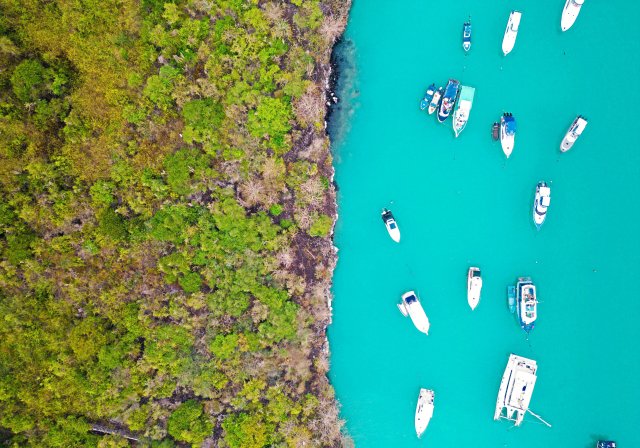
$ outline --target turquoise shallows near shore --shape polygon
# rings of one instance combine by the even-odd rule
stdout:
[[[354,2],[343,48],[354,54],[340,81],[342,103],[332,122],[339,208],[335,239],[340,255],[334,279],[333,323],[329,328],[331,355],[330,377],[342,406],[342,416],[358,448],[383,447],[562,447],[593,448],[598,437],[617,441],[620,447],[640,448],[640,351],[640,301],[637,297],[640,269],[640,134],[636,104],[640,104],[640,41],[635,23],[640,15],[640,2],[587,1],[573,27],[564,34],[559,27],[564,0],[518,1],[406,1],[397,3],[369,0]],[[554,426],[549,429],[528,414],[521,428],[493,420],[497,392],[510,352],[536,360],[539,373],[530,408]],[[428,84],[445,85],[449,77],[476,88],[472,114],[464,133],[454,139],[450,119],[441,125],[418,106]],[[530,276],[538,287],[539,317],[528,341],[507,306],[506,289],[521,276]],[[429,337],[419,332],[396,309],[401,295],[415,289],[431,322]],[[507,162],[498,143],[491,140],[491,126],[506,110],[519,120],[516,146]],[[419,388],[435,390],[435,414],[421,440],[417,440],[413,424]],[[537,181],[550,182],[554,199],[543,228],[536,232],[531,213]],[[471,312],[466,299],[467,267],[480,266],[484,282],[480,304]],[[505,58],[500,47],[510,10],[523,11],[515,49]],[[578,113],[589,119],[589,125],[569,153],[559,153],[559,143]],[[400,244],[391,241],[379,216],[383,206],[393,211],[403,234]],[[473,22],[473,47],[466,56],[461,45],[461,26],[470,15]]]

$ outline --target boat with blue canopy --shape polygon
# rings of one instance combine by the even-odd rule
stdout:
[[[470,19],[469,21],[464,23],[463,26],[463,49],[467,52],[470,50],[471,46],[471,24]]]
[[[444,96],[438,112],[438,122],[444,122],[448,118],[450,114],[453,109],[457,96],[460,85],[459,81],[452,79],[450,79],[445,89]]]
[[[420,103],[420,108],[421,110],[425,110],[429,105],[432,100],[434,95],[436,91],[436,86],[433,82],[427,89],[427,90],[423,98]]]
[[[501,144],[503,151],[507,158],[509,158],[513,150],[515,141],[515,136],[517,128],[515,120],[511,113],[504,113],[501,118],[500,127],[500,138]]]

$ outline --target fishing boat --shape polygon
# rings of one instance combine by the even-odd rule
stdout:
[[[528,334],[533,330],[537,319],[537,305],[536,288],[529,277],[520,277],[517,282],[516,287],[516,311],[521,328]]]
[[[585,0],[567,0],[563,9],[561,20],[561,28],[563,32],[569,29],[575,22],[583,4]]]
[[[480,300],[481,291],[482,287],[482,281],[481,272],[478,267],[470,267],[468,271],[467,293],[468,303],[472,310],[476,308]]]
[[[513,150],[515,141],[515,135],[517,127],[516,122],[511,113],[504,113],[501,118],[500,127],[500,138],[502,149],[508,160]]]
[[[444,122],[448,118],[452,110],[455,103],[459,88],[460,84],[457,80],[450,79],[446,87],[443,95],[443,99],[440,106],[438,113],[438,122]]]
[[[461,86],[460,92],[453,116],[453,129],[456,137],[463,131],[467,124],[474,99],[475,88],[467,86]]]
[[[434,95],[436,91],[436,85],[432,83],[427,89],[427,90],[423,98],[420,103],[420,108],[421,110],[425,110],[429,105],[432,100]]]
[[[494,122],[492,126],[492,139],[495,141],[499,140],[500,136],[500,122]]]
[[[435,93],[429,105],[428,112],[429,114],[433,114],[440,104],[440,101],[444,92],[444,88],[443,87],[439,87],[437,91]]]
[[[502,50],[505,56],[513,50],[516,40],[520,22],[521,18],[521,12],[513,10],[510,14],[505,32],[503,39],[502,46]]]
[[[548,208],[550,204],[550,187],[543,181],[537,182],[535,197],[533,207],[533,218],[535,226],[539,230],[545,220]]]
[[[382,219],[385,224],[387,230],[392,240],[396,242],[400,242],[400,232],[394,217],[391,211],[390,211],[385,208],[382,212]]]
[[[571,125],[562,141],[559,149],[563,152],[570,150],[575,142],[584,130],[588,122],[582,115],[578,115]]]
[[[398,307],[400,311],[405,317],[409,316],[417,329],[422,332],[428,335],[428,332],[430,327],[430,323],[426,314],[415,292],[414,291],[410,291],[402,295],[402,299]]]
[[[470,50],[471,46],[471,24],[470,20],[463,24],[463,47],[464,51],[468,52]]]
[[[515,286],[508,286],[507,289],[507,300],[510,312],[513,314],[516,310],[516,290]]]
[[[537,370],[537,365],[536,361],[513,354],[510,354],[508,362],[501,381],[497,398],[494,416],[494,420],[505,419],[513,421],[517,427],[522,423],[526,412],[529,411],[529,406],[532,396],[537,378],[536,374]]]
[[[435,394],[433,390],[421,388],[419,394],[415,416],[415,427],[418,438],[420,438],[426,429],[433,415]]]
[[[598,441],[596,447],[597,448],[616,448],[617,446],[616,442],[614,441]]]

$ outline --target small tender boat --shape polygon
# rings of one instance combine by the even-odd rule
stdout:
[[[455,109],[453,117],[453,129],[456,137],[463,131],[467,124],[475,93],[475,88],[467,86],[461,86],[459,97]]]
[[[500,136],[500,122],[494,122],[492,126],[492,139],[495,141],[499,140]]]
[[[575,142],[584,130],[588,122],[582,115],[578,115],[571,125],[566,134],[560,146],[560,150],[563,152],[570,150]]]
[[[567,0],[563,9],[561,20],[561,28],[563,32],[569,29],[575,22],[582,6],[585,0]]]
[[[471,24],[470,19],[469,21],[464,23],[463,26],[463,49],[468,52],[470,50],[471,46]]]
[[[438,122],[444,122],[448,118],[454,106],[458,92],[460,84],[457,80],[450,79],[446,87],[440,107],[438,113]]]
[[[385,208],[382,212],[382,219],[385,225],[390,236],[395,242],[400,242],[400,232],[394,217],[391,211],[390,211]]]
[[[526,412],[529,411],[529,406],[537,378],[536,374],[537,370],[537,364],[535,360],[528,359],[511,353],[500,384],[494,416],[494,420],[505,419],[513,421],[517,427],[522,423]]]
[[[515,286],[508,286],[507,289],[507,296],[509,309],[512,314],[515,313],[516,309],[516,290]]]
[[[401,312],[405,317],[409,316],[418,330],[428,335],[428,332],[430,327],[430,323],[426,314],[417,296],[414,291],[410,291],[402,295],[402,300],[398,307]]]
[[[550,187],[543,181],[537,182],[535,197],[533,207],[533,219],[537,229],[541,227],[545,220],[547,211],[550,204]]]
[[[617,446],[616,442],[614,441],[598,441],[596,447],[597,448],[616,448]]]
[[[502,46],[502,50],[505,56],[513,50],[516,40],[520,22],[521,18],[521,12],[513,10],[510,14],[505,32],[503,39]]]
[[[529,277],[520,277],[517,282],[516,287],[516,309],[519,322],[522,329],[528,334],[533,330],[537,319],[537,305],[536,288]]]
[[[435,394],[433,390],[421,388],[419,394],[415,417],[415,427],[418,438],[420,438],[426,429],[433,415]]]
[[[432,83],[427,89],[427,90],[423,98],[420,103],[420,108],[421,110],[425,110],[429,105],[432,100],[434,95],[436,91],[436,85]]]
[[[479,268],[475,267],[470,267],[468,271],[468,281],[467,283],[468,289],[467,293],[468,303],[472,310],[476,308],[480,300],[481,291],[482,287],[482,281],[481,272]]]
[[[428,112],[429,114],[433,114],[440,104],[440,101],[444,92],[444,88],[440,87],[435,93],[429,105]]]
[[[515,135],[517,127],[516,122],[511,113],[504,113],[500,123],[500,138],[501,144],[503,151],[507,158],[509,158],[513,150],[515,141]]]

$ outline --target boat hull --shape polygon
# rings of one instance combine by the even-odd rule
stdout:
[[[409,291],[403,295],[401,304],[403,304],[414,325],[419,331],[428,335],[430,324],[429,320],[417,296],[414,291]]]
[[[482,279],[480,275],[480,270],[476,267],[471,267],[468,272],[467,287],[467,298],[469,306],[473,311],[478,305],[480,300],[482,285]]]
[[[500,126],[500,139],[501,145],[503,152],[508,159],[512,153],[515,143],[515,121],[511,114],[506,113],[501,117]],[[512,127],[511,131],[508,127]]]
[[[444,90],[441,86],[436,92],[433,97],[428,109],[428,114],[433,114],[438,108],[444,92]]]
[[[455,80],[450,79],[447,85],[444,93],[443,98],[438,111],[438,121],[442,123],[448,118],[452,111],[455,104],[456,99],[458,92],[459,86],[459,82]]]
[[[433,415],[434,407],[434,401],[435,395],[434,391],[422,388],[419,394],[415,417],[415,426],[417,437],[420,438],[426,430]]]
[[[533,217],[533,221],[535,225],[538,231],[545,221],[548,209],[550,202],[550,189],[547,184],[543,180],[536,185],[535,199],[534,200],[532,213]]]
[[[516,287],[516,312],[520,326],[528,335],[534,328],[537,318],[537,301],[535,287],[529,277],[523,277],[518,280]]]
[[[502,51],[505,56],[511,52],[514,48],[518,32],[521,17],[521,13],[518,11],[512,11],[509,17],[502,44]]]
[[[564,7],[561,18],[561,28],[563,32],[566,31],[573,26],[581,10],[582,4],[573,0],[567,0]]]
[[[588,123],[583,117],[579,115],[572,123],[561,143],[560,148],[561,152],[566,152],[570,150],[576,141],[580,136],[586,127]]]

